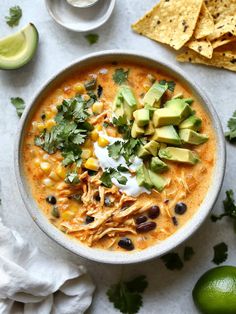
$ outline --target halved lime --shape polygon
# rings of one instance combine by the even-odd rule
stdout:
[[[230,266],[220,266],[212,269],[206,272],[198,281],[195,286],[193,290],[193,299],[197,307],[201,313],[206,314],[236,314],[236,267]]]
[[[20,31],[12,35],[0,39],[0,69],[8,70],[20,68],[31,60],[35,53],[38,45],[38,32],[35,26],[31,23],[30,23]]]

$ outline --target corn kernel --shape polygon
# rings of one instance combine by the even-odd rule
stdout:
[[[68,210],[64,211],[61,215],[62,219],[65,220],[70,220],[74,218],[75,214],[74,212],[70,210]]]
[[[37,166],[39,166],[41,162],[39,158],[35,158],[37,159],[34,159],[34,164]]]
[[[102,131],[103,128],[102,125],[98,125],[94,128],[98,131]]]
[[[99,135],[97,131],[95,130],[94,129],[91,133],[91,137],[92,141],[95,141],[93,142],[97,141]]]
[[[44,172],[48,173],[50,171],[51,167],[50,163],[46,162],[42,162],[40,163],[40,167]]]
[[[47,129],[51,129],[52,127],[56,125],[56,123],[54,119],[50,119],[46,121],[45,125]]]
[[[101,147],[105,147],[110,143],[109,140],[103,137],[99,137],[98,140],[98,145]]]
[[[59,181],[60,179],[60,177],[53,171],[51,171],[49,175],[49,178],[55,181]]]
[[[54,185],[53,181],[49,178],[44,178],[46,179],[42,179],[44,180],[42,181],[45,186],[50,187]]]
[[[44,123],[41,122],[37,124],[37,127],[40,132],[44,130],[45,128],[45,127]]]
[[[84,159],[89,159],[87,158],[91,157],[92,153],[90,149],[82,149],[81,158]]]
[[[75,92],[79,93],[80,94],[86,93],[84,92],[86,91],[84,85],[80,83],[79,83],[75,85],[74,88]]]
[[[94,103],[92,107],[93,113],[99,114],[102,113],[103,109],[103,103],[98,101]]]
[[[59,113],[58,112],[57,107],[58,106],[55,105],[51,106],[51,111],[55,114]]]
[[[99,163],[97,159],[92,157],[90,157],[85,163],[85,168],[90,169],[88,170],[98,171],[99,167]]]
[[[56,173],[60,178],[65,179],[66,175],[66,169],[60,165],[58,165],[56,169]]]

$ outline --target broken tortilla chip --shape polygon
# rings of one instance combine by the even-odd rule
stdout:
[[[200,39],[198,40],[190,40],[186,45],[186,46],[195,51],[201,55],[205,57],[210,59],[212,56],[213,52],[213,48],[210,42],[211,41],[209,41],[205,39]]]
[[[167,44],[177,50],[184,46],[185,43],[190,40],[193,34],[203,2],[203,0],[188,0],[187,6],[185,0],[161,0],[159,4],[152,8],[147,14],[134,24],[132,26],[133,30],[140,34],[148,37],[159,42]]]
[[[207,8],[204,2],[203,3],[199,16],[194,33],[194,38],[199,39],[209,35],[210,34],[214,31],[214,22],[213,18]]]
[[[207,36],[207,39],[211,41],[212,41],[226,34],[231,34],[235,36],[236,36],[236,16],[229,16],[225,18],[222,20],[215,25],[215,29],[214,32]]]
[[[234,16],[236,13],[236,0],[206,0],[205,2],[206,6],[213,18],[215,23],[219,23],[218,22],[223,20],[229,16]]]
[[[193,51],[189,49],[182,53],[177,56],[177,60],[180,62],[187,62],[201,64],[227,69],[231,71],[235,71],[236,73],[236,52],[230,51],[232,50],[222,51],[214,51],[211,59],[206,58]]]
[[[229,43],[234,42],[236,41],[236,36],[234,36],[230,33],[228,33],[224,35],[219,38],[218,38],[211,42],[213,49],[215,49],[221,46],[223,46]]]

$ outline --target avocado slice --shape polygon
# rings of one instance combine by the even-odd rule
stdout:
[[[137,102],[132,90],[129,86],[124,86],[126,85],[122,86],[121,86],[120,90],[122,97],[123,95],[124,103],[124,112],[129,120],[133,120],[133,113],[137,108]]]
[[[169,167],[168,166],[167,164],[162,161],[162,160],[157,157],[152,157],[150,164],[150,168],[153,172],[157,173],[161,173],[167,171]]]
[[[157,82],[155,82],[144,96],[143,101],[144,105],[148,105],[150,106],[159,108],[160,106],[160,100],[163,95],[166,91],[168,87],[168,84],[162,85]]]
[[[204,143],[209,139],[207,135],[198,133],[190,129],[183,129],[179,131],[179,135],[181,139],[184,143],[196,145],[199,145]]]
[[[150,170],[148,170],[149,176],[151,181],[153,185],[157,191],[161,192],[169,182],[170,180],[163,177],[157,174]]]
[[[152,135],[151,140],[158,141],[156,142],[161,142],[176,145],[181,145],[182,143],[180,138],[175,129],[172,125],[168,125],[170,126],[165,126],[158,128],[155,129],[155,133]]]
[[[155,129],[153,125],[152,121],[149,121],[149,123],[146,128],[145,131],[145,135],[150,136],[148,135],[153,135],[155,131]]]
[[[136,138],[144,134],[144,128],[139,127],[136,122],[135,120],[134,122],[131,129],[131,136],[134,138]]]
[[[166,108],[167,108],[171,109],[175,111],[179,114],[180,118],[181,121],[185,119],[191,115],[192,113],[193,115],[193,111],[189,105],[183,100],[185,99],[172,99],[168,101],[164,104],[165,109]]]
[[[181,119],[181,114],[177,111],[176,111],[171,108],[163,108],[159,109],[156,109],[153,116],[153,123],[155,127],[158,127],[168,125],[177,125],[180,123]]]
[[[194,115],[191,115],[190,117],[185,120],[179,125],[179,129],[190,129],[195,131],[199,131],[201,128],[202,123],[202,119],[201,119],[198,117]]]
[[[151,153],[144,147],[146,146],[141,146],[138,152],[138,157],[143,158],[144,158],[151,155]]]
[[[160,158],[177,162],[190,164],[194,165],[195,164],[199,161],[199,157],[198,156],[195,152],[188,149],[173,147],[165,147],[167,148],[160,149],[158,154]]]
[[[142,127],[147,125],[149,123],[150,117],[149,110],[144,108],[140,109],[139,109],[133,112],[133,115],[138,126]]]
[[[144,164],[143,164],[141,165],[140,165],[136,172],[136,178],[138,185],[144,187],[149,190],[153,187],[153,184],[151,180],[150,181],[149,173]]]
[[[151,141],[144,145],[144,148],[150,153],[154,156],[157,156],[159,148],[160,148],[160,144],[158,142],[151,140]]]
[[[33,57],[36,51],[38,44],[38,32],[35,26],[31,22],[29,24],[18,32],[17,32],[12,35],[5,37],[0,40],[0,69],[5,70],[17,69],[21,67],[30,61]]]

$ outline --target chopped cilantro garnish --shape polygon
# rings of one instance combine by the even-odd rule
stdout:
[[[68,172],[65,179],[65,182],[71,184],[76,184],[80,182],[78,175],[76,171],[72,171],[74,172]]]
[[[214,246],[214,257],[212,261],[214,263],[218,265],[222,263],[227,260],[228,254],[228,247],[223,241],[222,243],[218,243],[220,244]]]
[[[183,257],[184,261],[189,261],[192,257],[194,255],[194,251],[192,247],[187,246],[184,248],[184,252]]]
[[[121,165],[120,164],[117,168],[118,171],[123,172],[129,172],[129,169],[126,167]]]
[[[128,314],[134,314],[138,312],[143,303],[141,292],[142,294],[148,285],[148,283],[145,276],[139,276],[134,279],[130,281],[126,282],[121,281],[118,283],[113,285],[108,289],[107,294],[109,301],[113,304],[116,309],[120,310],[121,313]]]
[[[19,97],[13,98],[12,96],[11,101],[12,105],[14,105],[16,109],[17,114],[20,118],[21,116],[22,115],[25,108],[25,103],[23,99]]]
[[[227,125],[229,129],[229,131],[225,133],[226,138],[230,141],[235,141],[236,137],[236,110],[233,114],[233,116],[228,120],[228,124]]]
[[[163,85],[167,84],[168,86],[168,90],[171,90],[169,91],[174,92],[175,87],[176,83],[175,82],[171,80],[172,81],[161,80],[158,82],[162,85]]]
[[[18,6],[14,6],[9,9],[9,16],[6,16],[5,19],[7,24],[11,27],[17,26],[18,25],[20,20],[22,16],[22,9]]]
[[[119,85],[120,85],[126,82],[128,78],[129,70],[126,71],[122,68],[118,68],[120,69],[116,69],[115,72],[112,77],[115,83]]]
[[[118,132],[121,134],[123,134],[123,137],[126,138],[130,137],[131,128],[130,127],[128,124],[126,116],[125,115],[123,116],[119,116],[118,118],[114,117],[112,121],[113,125],[117,127]]]
[[[234,194],[232,190],[228,190],[227,192],[226,190],[226,198],[223,202],[224,209],[224,213],[220,214],[219,216],[215,215],[212,215],[211,218],[212,221],[215,222],[218,220],[220,220],[224,217],[229,217],[233,219],[235,228],[235,233],[236,231],[236,206],[234,198]]]
[[[71,99],[63,100],[62,104],[57,107],[58,113],[55,118],[55,121],[58,123],[49,130],[44,130],[40,135],[35,137],[35,144],[43,149],[50,154],[54,154],[59,149],[64,159],[62,163],[65,167],[70,164],[75,163],[79,166],[81,161],[80,157],[81,153],[80,145],[83,144],[86,139],[88,132],[94,128],[85,120],[90,116],[87,110],[88,107],[87,102],[83,101],[82,97],[78,97],[80,96]]]
[[[97,43],[98,39],[99,39],[99,35],[94,33],[90,33],[90,34],[85,35],[85,37],[89,44],[92,45],[96,43]]]
[[[182,269],[184,265],[181,259],[177,253],[173,252],[171,253],[169,253],[161,257],[166,267],[170,270],[180,270]]]
[[[109,188],[112,187],[112,183],[111,179],[114,178],[122,185],[126,185],[127,181],[127,179],[126,177],[121,175],[118,171],[112,168],[107,168],[103,173],[100,179],[103,185]]]
[[[117,141],[112,144],[111,144],[107,147],[108,151],[109,157],[111,157],[116,160],[120,158],[121,154],[121,151],[123,144],[121,141]]]

